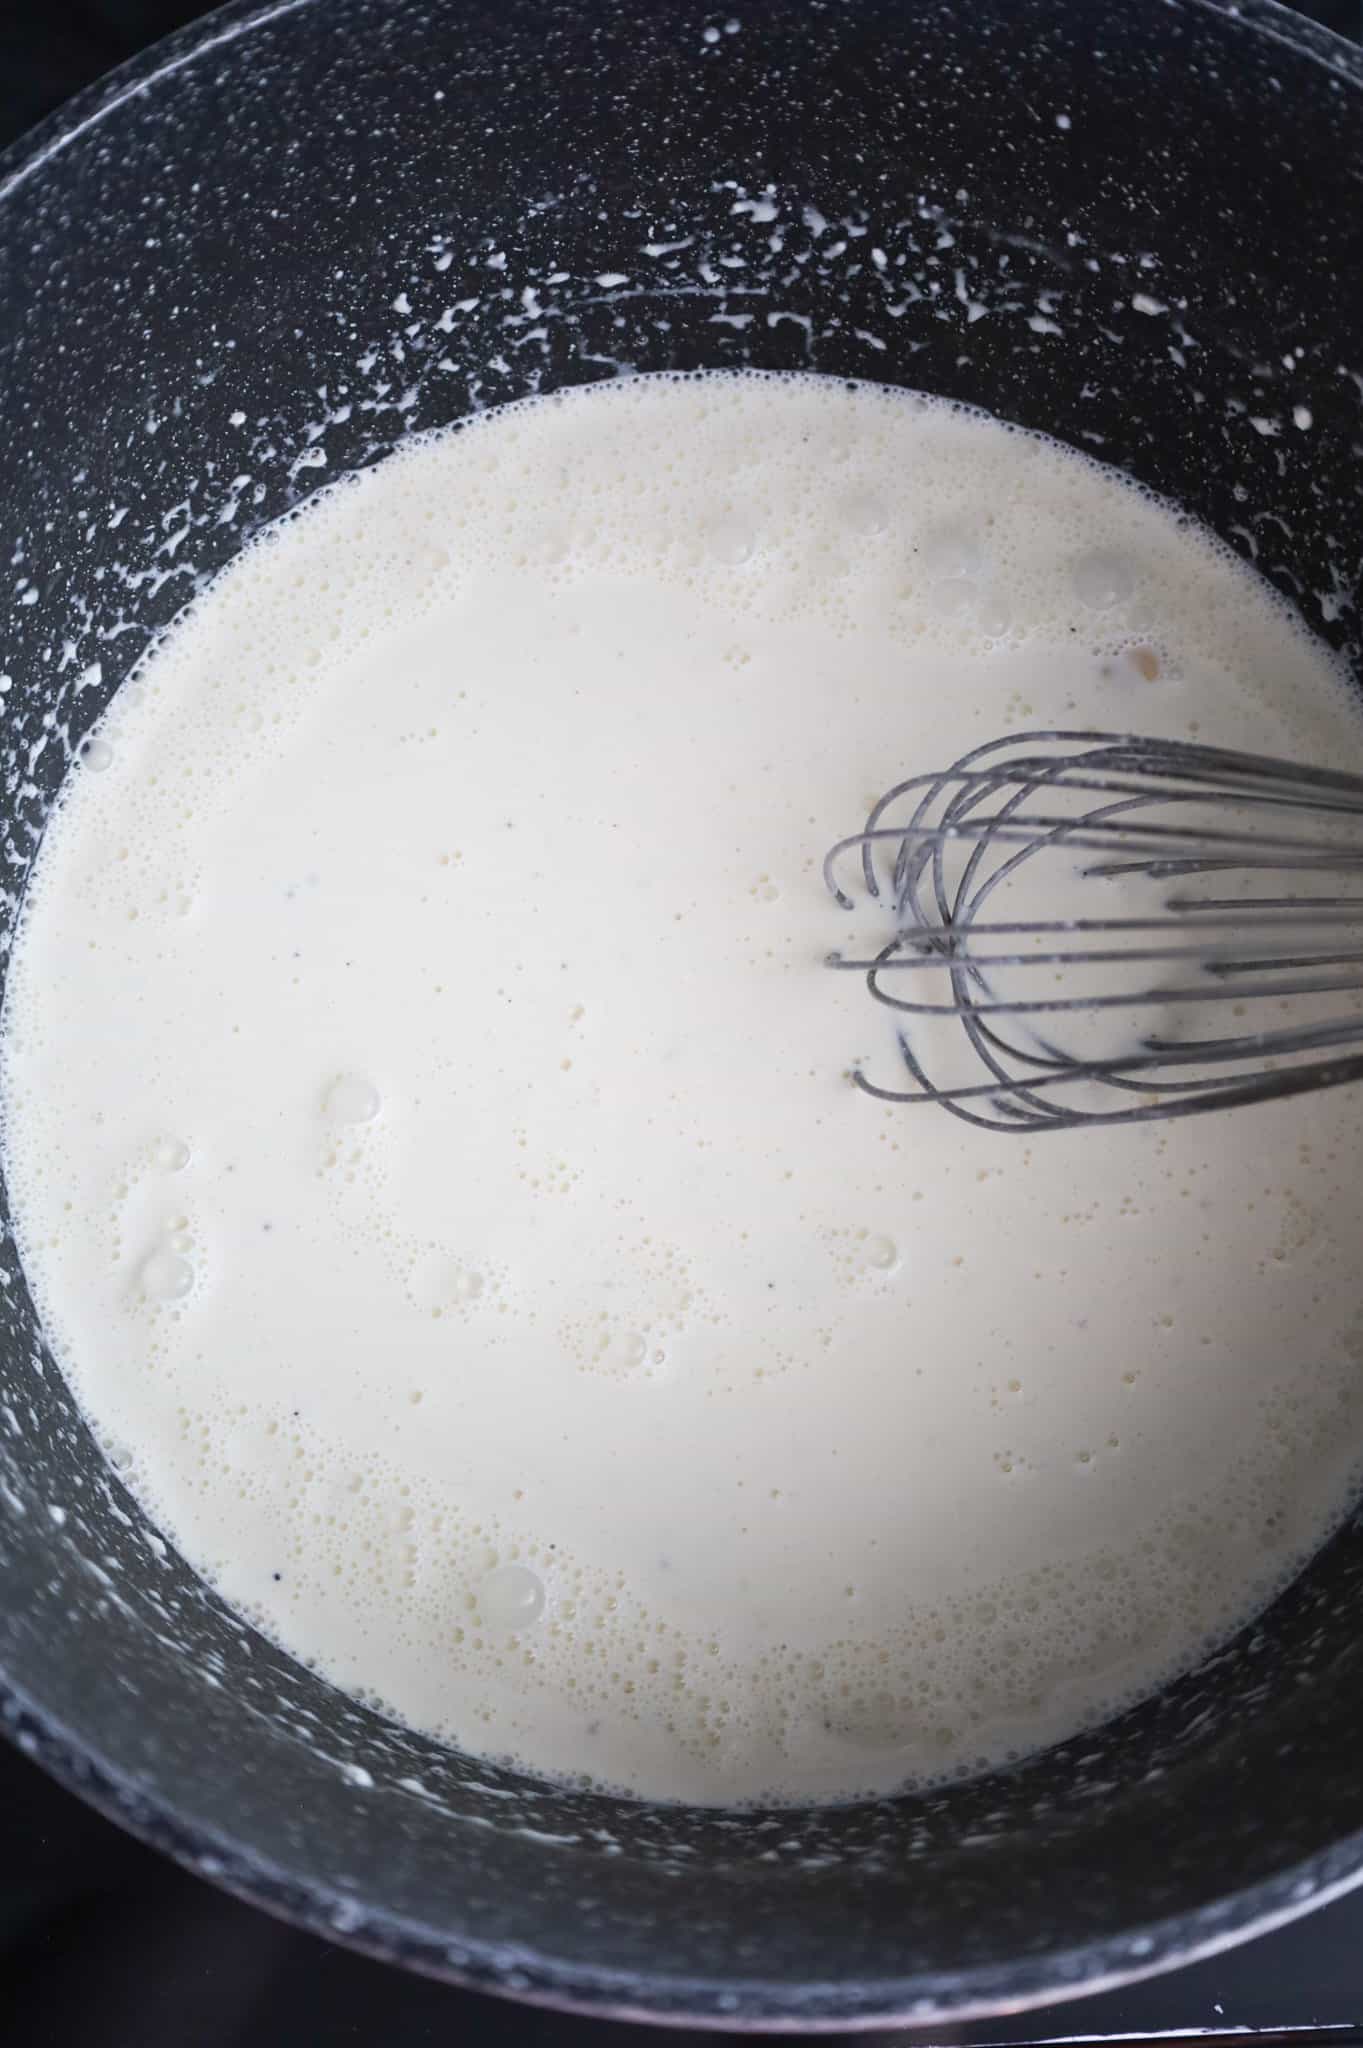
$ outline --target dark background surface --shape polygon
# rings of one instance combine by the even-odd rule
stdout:
[[[330,2044],[523,2043],[528,2048],[617,2048],[648,2038],[628,2028],[535,2012],[419,1980],[299,1934],[181,1872],[54,1785],[20,1754],[0,1744],[0,2048],[240,2048],[330,2048]],[[1248,1947],[1145,1986],[935,2038],[998,2043],[1082,2036],[1329,2026],[1363,2042],[1363,1895],[1362,1891]],[[179,0],[0,0],[0,143],[8,142],[94,78],[207,9]],[[1301,11],[1363,40],[1363,0],[1321,0]]]

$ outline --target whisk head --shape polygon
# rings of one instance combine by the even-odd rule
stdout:
[[[1028,1132],[1186,1116],[1363,1079],[1363,777],[1192,743],[1082,731],[1046,730],[983,743],[943,770],[908,778],[879,798],[861,831],[835,844],[823,864],[828,887],[845,910],[857,907],[849,885],[893,915],[893,930],[879,950],[829,956],[835,968],[864,974],[873,998],[894,1012],[906,1079],[885,1087],[857,1068],[856,1085],[884,1101],[931,1101],[981,1127]]]

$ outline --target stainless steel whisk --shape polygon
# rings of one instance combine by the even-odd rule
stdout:
[[[855,855],[866,895],[894,909],[894,933],[872,957],[829,956],[836,969],[862,973],[875,1000],[897,1012],[906,1086],[882,1087],[857,1068],[856,1085],[886,1102],[930,1101],[985,1129],[1032,1132],[1192,1115],[1363,1080],[1363,1031],[1363,777],[1198,744],[1057,729],[989,741],[942,770],[901,781],[874,805],[862,830],[834,845],[823,864],[826,883],[845,910],[856,905],[838,877]],[[1019,883],[1049,907],[1076,914],[1009,918],[1006,896]],[[1078,1037],[1118,1034],[1086,1054]]]

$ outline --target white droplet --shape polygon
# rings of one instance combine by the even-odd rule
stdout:
[[[144,1261],[140,1274],[141,1289],[148,1299],[166,1302],[183,1298],[191,1290],[194,1280],[194,1271],[186,1259],[169,1250],[156,1250]]]
[[[164,1170],[173,1172],[181,1170],[188,1164],[191,1155],[189,1146],[183,1141],[177,1138],[164,1138],[156,1144],[154,1155],[156,1165]]]
[[[866,1248],[866,1258],[870,1265],[881,1270],[890,1270],[898,1261],[898,1252],[894,1243],[888,1236],[874,1236],[868,1242]]]
[[[628,1332],[621,1341],[622,1353],[627,1364],[631,1366],[637,1366],[643,1363],[647,1355],[648,1348],[646,1339],[639,1332]]]
[[[479,1606],[488,1626],[510,1632],[533,1625],[543,1612],[546,1598],[544,1585],[536,1573],[522,1565],[512,1563],[494,1568],[484,1576],[479,1587]]]
[[[114,757],[112,748],[108,742],[101,738],[95,737],[87,740],[80,750],[80,760],[87,769],[96,772],[103,772],[111,765]]]
[[[381,1098],[375,1086],[364,1077],[352,1074],[338,1077],[330,1086],[325,1096],[324,1107],[326,1114],[337,1121],[349,1124],[365,1123],[373,1119],[380,1109]]]
[[[1071,585],[1081,602],[1094,609],[1105,609],[1123,601],[1130,595],[1135,583],[1134,567],[1126,558],[1108,551],[1096,550],[1079,557],[1071,569]]]

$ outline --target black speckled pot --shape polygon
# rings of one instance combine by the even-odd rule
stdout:
[[[752,363],[898,381],[962,397],[1095,450],[1191,508],[1256,559],[1356,661],[1363,501],[1363,66],[1356,52],[1271,5],[1079,0],[734,0],[735,18],[676,0],[287,0],[229,8],[81,99],[0,163],[0,689],[4,690],[3,917],[6,931],[69,750],[149,640],[254,527],[409,433],[535,389],[637,369]],[[937,1795],[820,1814],[726,1816],[565,1794],[450,1754],[347,1701],[227,1614],[158,1538],[93,1446],[46,1356],[9,1240],[0,1249],[0,1704],[17,1741],[129,1826],[254,1901],[412,1967],[530,1997],[640,2016],[815,2027],[1004,2010],[1168,1965],[1301,1910],[1363,1871],[1363,1519],[1342,1532],[1265,1619],[1187,1680],[1086,1741]]]

